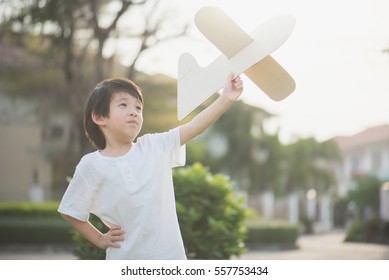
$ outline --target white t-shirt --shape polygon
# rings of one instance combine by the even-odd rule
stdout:
[[[120,241],[121,248],[108,247],[106,259],[186,259],[185,252],[177,218],[172,175],[172,167],[185,165],[185,146],[180,146],[179,127],[164,133],[148,134],[140,137],[127,154],[120,157],[110,157],[104,156],[98,151],[85,155],[77,166],[75,173],[63,197],[58,211],[62,213],[83,221],[87,221],[91,212],[96,215],[107,225],[117,224],[125,230],[125,241]]]

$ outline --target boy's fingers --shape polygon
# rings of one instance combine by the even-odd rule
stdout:
[[[121,233],[119,234],[114,234],[111,236],[117,239],[115,240],[124,240],[125,235],[123,234],[125,233]]]
[[[118,237],[113,237],[111,238],[111,242],[116,244],[117,241],[123,241],[124,239],[124,237],[120,236],[116,236]]]
[[[121,229],[121,226],[116,225],[112,225],[110,228],[110,230],[114,230]]]
[[[124,234],[125,232],[122,228],[122,227],[114,225],[115,226],[112,226],[109,230],[113,235],[117,235]]]
[[[116,242],[119,241],[124,241],[125,239],[123,235],[119,235],[117,236],[112,236],[109,238],[110,246],[115,248],[119,248],[121,247],[119,243]]]

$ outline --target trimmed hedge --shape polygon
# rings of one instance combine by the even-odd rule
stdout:
[[[253,220],[249,220],[245,223],[248,229],[246,244],[250,247],[250,246],[273,245],[294,246],[298,237],[299,233],[299,228],[297,224],[292,224],[288,222],[284,221]]]
[[[59,206],[59,202],[51,201],[53,202],[43,202],[39,203],[27,202],[0,202],[0,218],[12,217],[13,218],[55,218],[53,219],[61,218],[57,210]]]
[[[27,202],[0,202],[0,244],[72,244],[71,226],[65,221],[64,221],[57,211],[58,206],[58,202],[33,203]],[[268,221],[257,218],[246,220],[247,236],[245,243],[247,247],[266,245],[294,245],[298,237],[298,225],[292,224],[282,221]],[[87,249],[81,246],[85,242],[78,240],[82,237],[73,233],[73,244],[76,245],[75,255],[82,259],[99,259],[104,258],[105,254],[104,250],[96,250],[96,248],[91,248]],[[103,226],[92,219],[90,220],[98,227]],[[84,254],[88,252],[88,257]]]
[[[58,202],[35,203],[25,202],[0,202],[0,244],[71,244],[70,225],[65,221],[64,221],[57,211],[58,206]]]
[[[389,244],[389,223],[386,223],[377,219],[368,219],[370,220],[361,221],[353,223],[348,231],[344,241],[347,242],[361,242],[383,244]]]

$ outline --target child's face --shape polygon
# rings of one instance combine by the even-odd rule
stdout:
[[[139,133],[141,129],[143,122],[143,106],[141,102],[137,99],[132,96],[128,93],[124,92],[120,92],[115,94],[114,94],[110,102],[110,107],[109,116],[106,120],[105,127],[107,131],[117,140],[122,141],[130,141],[134,140]]]

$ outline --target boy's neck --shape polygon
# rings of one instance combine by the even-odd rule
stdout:
[[[119,157],[124,155],[128,153],[130,150],[132,146],[132,142],[130,142],[130,143],[122,145],[109,145],[108,143],[104,150],[100,150],[100,153],[105,156],[114,157]]]

